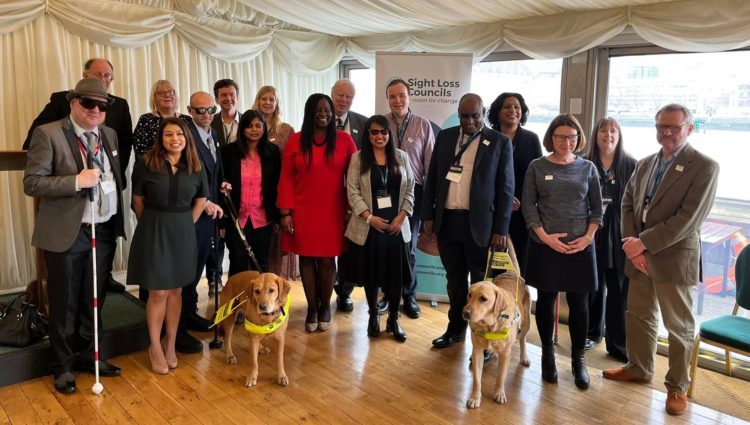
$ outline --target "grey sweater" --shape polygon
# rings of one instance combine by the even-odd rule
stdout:
[[[567,233],[566,237],[560,239],[564,242],[569,242],[585,234],[590,222],[601,226],[603,213],[599,179],[595,166],[592,162],[578,157],[571,164],[563,165],[552,163],[545,156],[531,162],[526,172],[522,203],[522,212],[529,229],[542,226],[547,233]],[[532,230],[531,236],[534,241],[542,243]]]

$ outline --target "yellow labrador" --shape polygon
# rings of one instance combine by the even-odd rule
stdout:
[[[518,280],[518,303],[516,303],[516,272],[508,271],[496,277],[493,282],[479,282],[470,286],[467,303],[463,310],[463,317],[468,321],[472,331],[471,339],[473,347],[471,364],[473,380],[472,392],[467,404],[468,408],[480,408],[483,362],[483,354],[485,349],[498,354],[497,378],[493,395],[494,401],[502,404],[506,402],[505,381],[513,344],[518,339],[520,343],[520,364],[528,367],[530,363],[526,353],[526,337],[530,327],[530,294],[522,278]]]
[[[280,385],[287,386],[289,381],[284,368],[284,346],[289,310],[287,301],[291,285],[288,281],[272,273],[265,273],[261,274],[256,271],[246,271],[230,277],[221,294],[222,305],[244,291],[238,302],[247,299],[240,309],[244,311],[246,318],[245,326],[250,340],[251,368],[244,386],[251,387],[256,385],[258,374],[258,354],[270,354],[270,349],[262,346],[260,342],[270,340],[276,342],[277,378],[276,382]],[[232,350],[231,339],[236,316],[236,311],[220,323],[224,333],[226,360],[228,364],[236,364],[237,360]]]

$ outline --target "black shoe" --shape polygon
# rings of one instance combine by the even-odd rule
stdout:
[[[103,360],[99,360],[99,375],[103,377],[114,377],[119,376],[121,372],[120,368],[108,362]],[[93,361],[84,362],[80,361],[75,363],[73,369],[78,372],[93,374],[95,374],[95,366]]]
[[[118,293],[122,293],[126,291],[126,287],[122,284],[114,279],[110,274],[108,278],[105,286],[105,290],[108,292]]]
[[[623,363],[627,363],[628,359],[627,355],[621,352],[612,350],[614,351],[612,351],[608,352],[608,355],[613,358]]]
[[[584,350],[590,350],[594,348],[600,341],[596,341],[591,339],[586,339],[584,346]]]
[[[589,387],[590,380],[589,376],[585,362],[584,354],[585,350],[574,350],[572,353],[572,370],[575,384],[579,389],[583,390],[587,390]]]
[[[542,348],[541,367],[542,365],[542,377],[545,382],[552,383],[557,383],[558,378],[555,361],[555,354],[554,345],[543,345]]]
[[[383,296],[377,303],[376,305],[378,312],[379,315],[383,315],[386,314],[389,310],[389,302],[385,296]]]
[[[353,311],[353,302],[350,296],[348,295],[340,295],[337,299],[337,306],[338,311],[345,312],[349,312]]]
[[[487,350],[484,350],[483,353],[483,362],[485,363],[489,362],[492,358],[492,352]],[[471,364],[473,360],[473,356],[469,356],[469,362],[471,366]]]
[[[70,394],[76,392],[76,386],[75,377],[72,372],[67,371],[62,373],[54,375],[54,388],[59,392],[63,394]]]
[[[406,342],[406,335],[400,325],[398,317],[398,313],[390,313],[388,317],[387,322],[386,333],[393,333],[395,339],[400,342]]]
[[[175,349],[176,351],[184,354],[188,354],[199,353],[203,351],[203,346],[202,342],[198,340],[188,333],[187,330],[178,328],[176,336]]]
[[[421,314],[421,310],[414,297],[410,297],[404,300],[403,308],[404,314],[413,319],[419,318]]]
[[[368,324],[367,333],[369,337],[376,337],[380,336],[381,331],[380,333],[379,314],[372,314],[369,318]]]
[[[211,321],[200,316],[196,312],[191,312],[186,314],[182,319],[185,329],[200,332],[208,332],[212,330],[211,325],[213,324]]]
[[[448,347],[456,343],[462,342],[466,339],[464,334],[455,334],[451,331],[447,331],[442,335],[432,341],[432,345],[437,348],[443,348]]]

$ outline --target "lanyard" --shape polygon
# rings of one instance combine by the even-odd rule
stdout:
[[[380,175],[380,179],[382,183],[383,187],[383,190],[387,191],[387,184],[389,173],[389,171],[386,163],[385,169],[385,173],[384,174],[380,166],[376,164],[375,167],[378,171]]]
[[[77,141],[79,149],[86,160],[90,157],[97,166],[101,171],[103,173],[105,173],[103,162],[103,153],[101,153],[101,136],[97,136],[97,144],[94,152],[91,152],[88,144],[83,142],[80,137],[76,136]],[[71,121],[69,120],[70,129],[75,132],[74,127]]]
[[[397,130],[398,148],[401,149],[402,145],[402,141],[406,130],[410,122],[412,115],[411,111],[409,109],[407,116],[401,124],[398,124],[395,114],[391,113],[394,123],[397,123]]]
[[[454,158],[454,164],[457,165],[460,163],[461,158],[463,154],[468,148],[472,142],[477,136],[481,132],[481,128],[474,133],[470,135],[466,143],[462,144],[458,152]],[[459,142],[463,134],[463,130],[459,136]]]
[[[657,161],[651,173],[655,173],[654,177],[653,184],[647,198],[649,200],[653,199],[654,196],[659,187],[664,175],[666,172],[673,159],[671,158],[665,161],[661,160],[661,153],[658,153]]]

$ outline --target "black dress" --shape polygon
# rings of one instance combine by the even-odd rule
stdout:
[[[141,158],[135,165],[132,178],[132,194],[144,197],[145,207],[134,232],[129,256],[127,278],[128,284],[136,284],[146,289],[168,290],[182,287],[194,282],[197,259],[197,245],[195,227],[192,217],[192,205],[194,198],[208,197],[208,187],[205,169],[201,169],[200,173],[188,174],[184,167],[173,173],[170,164],[165,161],[166,175],[149,170]]]

